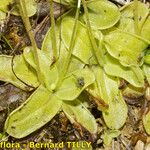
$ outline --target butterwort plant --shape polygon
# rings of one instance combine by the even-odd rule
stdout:
[[[25,90],[29,90],[32,88],[36,88],[32,95],[28,98],[24,104],[23,104],[10,114],[6,121],[5,126],[6,132],[10,135],[17,138],[21,138],[26,136],[38,129],[44,125],[52,119],[60,110],[64,111],[72,123],[76,121],[81,124],[85,124],[84,127],[92,133],[95,134],[97,128],[95,119],[84,105],[78,98],[80,94],[84,89],[95,81],[94,74],[87,68],[74,70],[70,74],[66,74],[71,60],[72,42],[70,45],[66,59],[64,61],[63,69],[59,72],[56,65],[52,60],[57,59],[56,47],[53,44],[53,50],[52,54],[53,59],[50,59],[49,54],[37,48],[36,43],[32,34],[30,30],[31,28],[25,4],[25,1],[16,1],[20,7],[20,13],[22,17],[24,23],[27,30],[32,44],[32,48],[26,48],[23,54],[15,57],[12,64],[14,75],[12,73],[10,68],[6,70],[15,78],[14,83],[17,86]],[[77,23],[80,6],[80,2],[79,0],[76,16],[72,38],[73,42],[76,34]],[[53,15],[51,15],[53,34],[55,31],[55,26],[54,22]],[[11,57],[0,56],[6,59],[5,63],[12,59]],[[83,78],[83,84],[78,83],[80,78]],[[24,85],[29,85],[29,88]],[[84,118],[81,116],[84,115]]]

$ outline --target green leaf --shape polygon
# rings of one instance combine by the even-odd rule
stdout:
[[[105,42],[105,46],[110,55],[119,60],[122,65],[127,66],[136,66],[140,63],[139,60],[140,56],[143,51],[148,45],[148,44],[137,38],[129,34],[116,30],[105,36],[104,40]]]
[[[133,14],[133,4],[130,4],[126,6],[122,9],[121,14],[121,18],[118,26],[116,27],[118,28],[122,30],[123,31],[118,31],[114,29],[112,29],[116,31],[112,32],[108,32],[106,38],[106,46],[109,53],[114,57],[118,59],[121,63],[122,64],[126,66],[135,65],[140,63],[138,59],[141,57],[141,54],[143,50],[147,48],[150,38],[150,29],[149,31],[150,25],[150,17],[147,16],[149,12],[149,11],[148,7],[140,2],[139,3],[138,8],[139,6],[138,13],[140,18],[139,21],[139,25],[141,34],[137,38],[135,34],[134,36],[135,31],[134,30],[134,20],[132,19],[134,15]]]
[[[57,47],[57,51],[58,49],[57,54],[59,55],[59,59],[57,60],[56,65],[58,69],[59,72],[63,71],[62,70],[62,65],[66,59],[68,55],[68,52],[66,47],[62,41],[61,40],[60,32],[61,30],[61,26],[59,21],[57,21],[56,24],[56,31]],[[51,28],[50,28],[45,37],[42,45],[42,51],[43,51],[48,54],[50,59],[53,60],[52,55],[53,57],[52,50],[52,40],[53,34],[52,36]],[[68,69],[68,73],[72,72],[76,70],[81,69],[84,67],[84,63],[79,60],[79,59],[74,56],[73,55]],[[28,59],[28,56],[27,57]]]
[[[54,0],[55,2],[68,6],[75,6],[76,2],[76,0]]]
[[[144,60],[145,64],[146,64],[150,65],[150,54],[148,54],[144,56]]]
[[[26,4],[26,5],[28,16],[29,17],[33,16],[36,12],[37,10],[37,2],[34,0],[25,0]],[[0,10],[6,13],[9,11],[8,6],[9,4],[13,4],[14,2],[14,0],[0,0]],[[12,11],[12,14],[16,15],[20,14],[18,13],[18,9],[16,9],[14,5],[14,7],[15,9]]]
[[[25,103],[24,103],[10,114],[5,123],[5,129],[8,134],[16,138],[22,138],[26,136],[40,128],[52,119],[60,109],[62,105],[62,101],[60,100],[52,94],[46,89],[42,86],[40,86],[26,101]]]
[[[96,121],[94,117],[90,112],[82,103],[82,102],[76,99],[75,101],[71,102],[63,102],[63,104],[62,108],[67,117],[70,121],[72,123],[78,123],[84,127],[86,129],[92,134],[95,134],[97,131],[97,126]]]
[[[87,2],[87,6],[89,14],[89,18],[91,25],[93,29],[105,29],[109,28],[113,26],[118,22],[120,18],[120,14],[119,10],[117,6],[111,2],[106,0],[98,0],[94,1],[91,1]],[[86,18],[84,13],[83,18],[84,16],[84,20],[86,23]]]
[[[143,124],[145,129],[148,135],[149,133],[150,135],[150,110],[148,113],[143,116]]]
[[[150,15],[146,20],[141,30],[141,34],[142,36],[143,37],[148,40],[150,41],[150,29],[149,31],[150,25]]]
[[[102,69],[98,67],[94,67],[93,70],[93,71],[95,75],[96,80],[96,84],[93,84],[95,85],[89,87],[88,89],[91,94],[93,93],[95,96],[95,93],[101,97],[109,106],[109,107],[107,110],[103,111],[103,115],[106,125],[111,129],[118,129],[122,127],[126,121],[127,115],[127,108],[126,103],[125,103],[121,94],[121,91],[119,91],[118,86],[118,79],[116,78],[111,77],[106,74],[105,73]]]
[[[6,133],[0,133],[0,140],[4,142],[4,141],[8,141],[8,137]]]
[[[138,0],[138,4],[136,10],[137,8],[138,14],[138,19],[139,17],[138,24],[138,25],[140,32],[146,19],[149,13],[150,8],[149,10],[148,5],[145,4],[139,1]],[[125,19],[127,21],[126,19],[132,19],[129,21],[132,21],[133,23],[134,24],[134,19],[133,20],[134,16],[134,13],[135,7],[133,2],[129,3],[131,4],[125,5],[125,6],[121,8],[121,15],[122,19]],[[135,33],[134,29],[134,25],[133,26],[132,30],[131,28],[129,29],[128,27],[128,29],[134,31]],[[125,30],[126,30],[126,28],[122,28]],[[128,24],[128,22],[125,23]]]
[[[106,130],[103,136],[104,144],[108,146],[110,145],[114,137],[115,139],[117,137],[121,134],[119,130],[108,130],[107,132]]]
[[[34,56],[32,51],[32,47],[25,47],[24,51],[23,52],[23,56],[27,63],[32,66],[35,70],[37,70],[36,65],[34,60]]]
[[[23,57],[23,55],[16,55],[13,60],[13,70],[16,75],[20,80],[33,87],[38,87],[39,85],[36,72],[25,60]]]
[[[51,92],[52,88],[51,86],[53,83],[54,87],[57,82],[58,78],[58,71],[56,65],[50,65],[53,63],[51,59],[50,60],[49,56],[46,52],[39,50],[38,51],[39,67],[40,67],[41,73],[45,87],[46,86]],[[28,47],[24,49],[24,53],[23,54],[26,61],[33,67],[37,70],[36,64],[35,63],[33,54],[32,49],[32,47]]]
[[[28,17],[30,17],[34,15],[36,13],[37,9],[37,2],[34,0],[25,0],[26,4],[26,6]]]
[[[80,22],[78,20],[78,24],[76,37],[73,51],[73,55],[74,55],[78,58],[82,60],[84,63],[88,64],[89,62],[89,60],[92,56],[92,47],[88,34],[86,27]],[[70,17],[65,17],[62,21],[62,39],[64,43],[67,48],[68,49],[70,45],[73,28],[75,20],[76,19],[74,19]]]
[[[58,71],[56,65],[52,65],[51,58],[50,60],[49,56],[46,55],[43,51],[39,50],[38,53],[39,53],[38,55],[39,59],[38,57],[39,61],[39,65],[41,72],[42,78],[43,76],[43,80],[45,84],[45,85],[50,91],[53,90],[52,85],[54,85],[55,86],[58,80]]]
[[[14,1],[12,0],[1,0],[0,3],[0,10],[4,12],[7,12],[8,10],[8,5],[12,2]]]
[[[146,77],[149,84],[150,84],[150,66],[145,64],[143,66],[143,71]]]
[[[131,85],[129,85],[124,89],[123,89],[122,93],[124,97],[126,97],[132,99],[136,99],[140,97],[144,96],[145,92],[144,86],[143,88],[138,88]]]
[[[53,59],[52,43],[52,36],[53,38],[52,28],[50,27],[45,36],[43,41],[41,50],[47,53],[48,53],[50,58]],[[60,50],[61,48],[64,49],[64,46],[62,45],[60,33],[61,33],[61,21],[59,20],[57,21],[56,22],[55,27],[55,31],[56,35],[57,43],[56,42],[58,56],[60,56]]]
[[[0,10],[0,23],[1,25],[2,21],[4,21],[6,17],[6,13],[4,13],[4,12]]]
[[[31,88],[24,84],[24,83],[17,79],[12,70],[12,64],[11,66],[12,62],[12,57],[10,56],[0,55],[0,65],[1,63],[0,70],[0,80],[3,81],[11,83],[16,86],[24,90],[33,90],[33,88]],[[32,72],[30,72],[34,77],[34,73],[30,70]],[[23,74],[25,72],[22,72],[22,76]],[[18,67],[20,64],[17,64]]]
[[[143,87],[144,85],[144,76],[142,71],[138,66],[136,67],[125,67],[121,65],[118,61],[118,60],[115,59],[108,55],[107,56],[107,60],[105,66],[104,64],[104,69],[107,74],[112,76],[119,77],[124,79],[134,86],[137,87]]]
[[[75,100],[81,93],[84,89],[95,81],[95,78],[93,73],[87,68],[83,69],[80,69],[74,72],[70,73],[70,75],[66,77],[65,78],[57,92],[55,93],[58,98],[64,100]]]

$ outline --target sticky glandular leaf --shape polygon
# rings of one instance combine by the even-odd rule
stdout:
[[[12,5],[14,7],[12,8],[13,10],[11,13],[15,15],[16,15],[20,14],[18,13],[18,9],[16,9],[16,6],[14,5],[16,5],[14,0],[1,0],[0,3],[0,10],[6,13],[9,11],[8,6],[8,5]],[[37,10],[37,2],[34,0],[25,0],[26,7],[28,16],[29,17],[33,16],[36,12]]]
[[[143,96],[144,96],[145,91],[143,86],[143,88],[138,88],[131,85],[129,85],[124,89],[123,89],[122,93],[124,97],[130,98],[133,99],[137,99]]]
[[[12,70],[12,57],[10,56],[0,55],[0,65],[1,63],[0,70],[0,80],[3,81],[11,83],[16,86],[24,90],[31,90],[34,88],[30,88],[18,79],[17,78],[14,74]],[[32,85],[36,87],[38,83],[37,82],[34,72],[31,71],[33,71],[32,69],[28,72],[30,72],[29,74],[31,75],[31,79],[30,77],[31,80],[33,77],[34,81],[35,82],[33,82],[30,80],[32,82]],[[24,68],[22,68],[21,64],[18,63],[20,62],[16,62],[16,65],[19,67],[20,64],[20,69],[24,71]],[[21,72],[22,76],[26,77],[23,74],[25,73],[23,72]],[[27,64],[22,64],[25,65],[26,70],[27,68],[26,67]],[[24,72],[28,73],[26,71]]]
[[[138,2],[137,8],[136,8],[135,7],[133,2],[129,3],[131,4],[126,5],[121,8],[121,18],[124,19],[131,19],[134,24],[134,22],[134,14],[135,8],[136,10],[137,9],[138,14],[137,14],[139,19],[138,20],[138,26],[139,30],[141,30],[146,19],[149,13],[150,8],[149,10],[148,5],[145,4],[139,1]],[[134,30],[134,26],[133,24],[133,28],[131,29],[130,27],[130,31],[131,30]],[[127,22],[126,22],[127,24],[129,23]],[[125,27],[124,29],[126,30]]]
[[[38,87],[39,83],[37,78],[37,74],[35,70],[35,69],[32,68],[25,60],[23,56],[24,55],[16,55],[13,59],[12,65],[13,69],[13,70],[15,74],[20,80],[33,87]]]
[[[74,5],[78,2],[75,0],[54,0],[55,2],[68,6],[76,6]]]
[[[149,31],[150,27],[150,16],[148,17],[147,18],[145,22],[142,27],[141,32],[141,36],[150,41],[150,29]]]
[[[89,60],[92,56],[92,47],[88,34],[86,27],[79,21],[78,20],[77,31],[77,32],[74,45],[73,52],[72,54],[74,55],[85,63],[88,64],[89,62]],[[72,33],[73,32],[73,28],[75,20],[76,19],[74,19],[70,17],[65,17],[62,21],[62,39],[64,43],[68,50],[70,45]]]
[[[81,93],[84,89],[95,81],[95,78],[93,73],[87,68],[83,68],[85,69],[80,69],[71,73],[70,74],[69,76],[65,77],[63,81],[61,86],[59,87],[57,92],[55,93],[56,95],[59,99],[71,101],[76,99]]]
[[[67,73],[67,74],[71,74],[70,73],[75,71],[79,69],[82,69],[85,65],[83,62],[74,56],[72,54],[72,56],[69,66]],[[68,52],[64,46],[64,49],[60,49],[60,54],[59,59],[57,63],[58,68],[61,72],[62,70],[62,65],[67,58],[68,54]]]
[[[118,130],[107,130],[109,131],[105,131],[105,132],[102,138],[103,138],[104,142],[104,144],[108,146],[109,145],[110,145],[114,137],[115,139],[117,137],[122,133]]]
[[[121,31],[116,30],[112,32],[111,32],[107,35],[106,35],[104,39],[105,45],[106,48],[110,55],[119,60],[122,65],[127,66],[136,66],[140,63],[139,60],[140,56],[143,51],[148,45],[148,44],[138,38],[131,35],[123,32]]]
[[[56,65],[58,69],[59,72],[63,71],[62,70],[62,65],[67,58],[68,54],[67,48],[66,47],[63,42],[62,43],[60,32],[61,34],[61,28],[60,21],[57,21],[56,23],[56,27],[55,27],[57,43],[57,49],[58,59],[56,61]],[[53,59],[52,56],[53,56],[52,51],[52,37],[53,37],[51,28],[50,28],[45,37],[42,45],[42,51],[43,51],[48,54],[51,60]],[[77,58],[73,56],[72,56],[68,70],[68,74],[69,73],[78,69],[79,69],[83,68],[84,64],[81,60]]]
[[[143,70],[149,84],[150,84],[150,65],[144,64],[143,66]]]
[[[6,13],[4,13],[4,12],[0,10],[0,24],[2,20],[3,21],[6,17]]]
[[[149,9],[146,5],[140,2],[138,2],[138,10],[139,20],[139,24],[140,36],[144,39],[137,38],[133,35],[131,34],[135,34],[134,27],[134,22],[133,18],[134,16],[133,12],[134,10],[133,5],[134,7],[133,3],[130,4],[126,6],[122,9],[121,14],[121,18],[118,25],[119,26],[115,26],[121,30],[119,31],[114,29],[114,32],[110,32],[106,35],[106,39],[107,43],[106,46],[109,53],[114,57],[118,59],[121,63],[121,64],[126,66],[135,65],[140,63],[139,59],[143,50],[147,48],[149,42],[144,42],[144,40],[150,41],[150,29],[149,31],[150,25],[150,17],[148,17]],[[109,40],[107,39],[108,37],[109,39]]]
[[[51,84],[56,84],[58,79],[58,70],[56,66],[57,65],[52,65],[52,61],[54,60],[50,59],[49,54],[41,50],[37,50],[38,52],[38,56],[39,66],[42,77],[43,82],[47,88],[51,91]],[[33,54],[32,47],[28,47],[24,49],[24,51],[23,55],[25,59],[30,65],[36,69],[38,75],[37,65],[36,67],[36,65]]]
[[[143,124],[145,129],[148,134],[150,134],[150,110],[148,113],[143,116]]]
[[[111,27],[117,23],[119,21],[120,17],[120,12],[117,6],[109,1],[105,0],[97,0],[95,1],[88,1],[87,4],[89,18],[91,25],[93,29],[106,29]],[[83,17],[85,22],[86,22],[86,18],[84,13]]]
[[[115,59],[109,55],[107,55],[107,60],[105,66],[104,64],[104,69],[107,74],[112,76],[119,77],[124,79],[134,86],[137,87],[143,87],[144,85],[144,76],[142,71],[139,66],[133,67],[135,66],[131,67],[126,67],[121,65],[118,60]]]
[[[150,54],[144,56],[144,60],[145,64],[146,64],[150,65]]]
[[[150,17],[148,16],[149,12],[149,10],[148,6],[140,2],[139,3],[138,7],[143,7],[140,9],[138,9],[139,21],[138,23],[139,35],[140,36],[147,40],[150,40],[150,29],[149,31],[150,25]],[[134,23],[133,6],[133,2],[132,5],[127,6],[122,10],[121,14],[122,14],[121,18],[117,27],[123,31],[131,33],[136,34],[134,27],[135,23]]]
[[[32,66],[36,71],[37,69],[34,59],[34,56],[32,51],[32,47],[25,47],[23,54],[23,56],[26,62]]]
[[[62,101],[60,100],[52,94],[45,88],[42,86],[40,86],[26,101],[25,103],[24,103],[11,113],[8,117],[5,123],[5,129],[8,134],[16,138],[22,138],[30,134],[40,128],[52,119],[59,111],[62,105]]]
[[[127,115],[127,108],[126,104],[123,99],[121,92],[118,88],[118,79],[116,78],[111,77],[106,74],[100,67],[95,67],[92,69],[95,75],[96,80],[96,84],[93,85],[88,87],[88,91],[92,94],[92,92],[95,96],[95,94],[100,95],[101,98],[107,103],[109,107],[107,110],[103,111],[103,115],[106,125],[111,129],[118,129],[122,127],[126,121]]]
[[[11,2],[15,2],[12,0],[1,0],[0,3],[0,10],[4,12],[7,12],[8,10],[8,6]]]
[[[52,60],[53,59],[52,56],[53,56],[53,52],[52,49],[53,49],[52,45],[52,41],[53,35],[52,28],[50,27],[46,34],[42,44],[42,46],[41,50],[48,53],[49,54],[49,58],[50,56]],[[62,29],[61,24],[61,20],[57,20],[55,24],[55,31],[57,43],[56,42],[57,49],[57,53],[59,57],[59,53],[62,42],[61,37],[61,27]]]
[[[82,102],[77,99],[72,102],[63,102],[62,108],[67,117],[70,121],[72,123],[80,123],[78,124],[82,126],[86,129],[92,134],[95,134],[97,131],[97,126],[96,121],[94,117],[90,112],[84,105]]]

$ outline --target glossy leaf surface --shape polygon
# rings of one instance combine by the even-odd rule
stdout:
[[[37,2],[36,4],[35,0],[25,0],[27,10],[28,16],[29,17],[33,16],[36,12],[37,10]],[[9,11],[8,6],[10,4],[16,3],[15,2],[15,0],[0,0],[0,10],[7,13]],[[15,9],[12,11],[13,14],[18,15],[18,11],[19,10]],[[15,4],[14,7],[15,8]]]
[[[110,56],[107,57],[106,65],[104,65],[104,69],[107,74],[112,76],[119,77],[124,79],[134,86],[137,87],[143,87],[144,85],[144,76],[142,70],[138,67],[125,67],[121,65],[118,61],[118,60],[115,59]]]
[[[148,65],[144,64],[143,67],[143,71],[146,77],[149,84],[150,84],[150,65]]]
[[[52,65],[51,67],[52,62],[53,63],[51,59],[47,56],[49,55],[43,51],[39,50],[38,51],[39,67],[41,71],[42,79],[46,87],[50,90],[51,90],[51,84],[56,84],[56,83],[58,79],[58,71],[56,65]],[[23,54],[26,61],[33,67],[37,70],[37,67],[35,63],[34,58],[31,47],[27,47],[24,51],[24,54]]]
[[[3,81],[11,83],[16,86],[24,90],[33,90],[31,89],[26,85],[18,79],[17,78],[14,74],[12,70],[12,57],[10,56],[1,55],[0,58],[0,65],[1,63],[0,72],[0,80]],[[37,80],[34,73],[32,69],[28,72],[29,68],[27,66],[29,65],[23,63],[23,64],[25,68],[25,70],[21,67],[24,67],[20,65],[19,61],[22,61],[20,60],[15,62],[16,66],[16,70],[18,67],[18,71],[25,71],[26,75],[24,75],[24,72],[21,72],[20,76],[21,75],[24,81],[25,78],[30,80],[30,82],[33,78],[34,80],[34,82],[32,82],[32,86],[35,86],[36,87],[38,83],[37,84]],[[22,60],[23,62],[23,59]]]
[[[49,92],[48,90],[41,86],[25,101],[27,102],[24,103],[10,114],[6,121],[5,125],[5,129],[8,134],[16,138],[22,138],[26,136],[40,128],[52,119],[60,109],[62,104],[62,101],[61,101],[56,97],[50,93]]]
[[[136,66],[140,63],[138,62],[142,52],[148,45],[148,44],[137,38],[129,34],[119,31],[118,32],[117,30],[112,32],[106,36],[105,37],[105,44],[106,48],[110,55],[114,57],[119,60],[122,65],[127,66]]]
[[[148,113],[143,116],[143,121],[144,127],[147,133],[150,134],[150,110]]]
[[[117,137],[122,133],[118,130],[108,130],[107,132],[106,130],[103,136],[104,144],[108,146],[109,145],[110,145],[114,137],[115,139]]]
[[[82,102],[76,99],[75,101],[71,102],[63,102],[63,104],[62,108],[67,117],[71,122],[72,123],[78,123],[84,127],[86,129],[92,134],[95,134],[97,131],[97,126],[96,121],[94,117],[90,112],[84,105],[83,103],[82,105]]]
[[[105,0],[94,0],[96,1],[91,1],[87,2],[87,6],[89,15],[89,19],[92,27],[94,29],[106,29],[111,27],[117,23],[119,21],[120,17],[120,13],[118,7],[114,4],[109,1]],[[86,23],[86,18],[84,13],[84,20]]]
[[[148,5],[145,4],[139,1],[138,0],[138,4],[136,9],[138,10],[138,14],[137,14],[139,19],[138,20],[138,26],[139,30],[141,30],[146,19],[149,13],[150,8],[149,10]],[[133,22],[134,24],[134,13],[135,7],[133,2],[131,2],[131,3],[123,7],[122,7],[121,11],[121,15],[122,19],[131,19]],[[128,24],[128,20],[126,20],[126,24]],[[130,30],[134,30],[134,28],[131,29],[130,27]],[[125,31],[127,28],[124,28]]]
[[[88,34],[86,27],[80,22],[78,21],[77,33],[76,37],[73,51],[73,55],[74,55],[78,58],[82,60],[83,62],[87,64],[89,63],[89,59],[91,58],[92,54],[92,47]],[[71,40],[71,39],[74,23],[75,20],[73,18],[69,17],[68,18],[64,18],[62,22],[62,39],[64,43],[68,50]]]
[[[54,0],[55,2],[68,6],[75,6],[75,5],[77,1],[75,0]]]
[[[74,72],[73,72],[68,76],[66,77],[62,83],[62,84],[56,93],[56,95],[59,99],[66,100],[74,100],[80,95],[82,91],[95,81],[95,78],[93,73],[87,68],[79,70],[78,70]]]
[[[58,59],[56,63],[58,70],[60,73],[62,70],[62,66],[64,62],[64,61],[67,57],[68,53],[68,51],[66,47],[62,41],[61,40],[61,27],[60,22],[59,20],[56,24],[56,29],[57,45],[57,53],[59,58]],[[49,58],[52,60],[53,60],[52,55],[53,55],[52,52],[52,40],[53,34],[52,36],[51,28],[50,28],[45,37],[42,45],[42,51],[43,51],[48,54]],[[70,61],[70,64],[68,69],[68,73],[72,72],[79,69],[83,68],[84,64],[80,59],[73,56],[72,57]],[[79,48],[78,51],[80,51]]]
[[[35,70],[27,63],[23,57],[23,55],[18,55],[14,57],[13,62],[13,70],[17,77],[24,82],[29,85],[33,87],[38,87],[39,85],[37,77],[37,74]]]
[[[120,91],[119,92],[118,85],[118,80],[117,78],[113,78],[105,74],[105,73],[101,68],[97,67],[96,66],[93,70],[95,74],[96,80],[96,84],[92,86],[88,87],[90,88],[88,89],[91,94],[94,93],[92,94],[98,93],[101,97],[109,106],[109,108],[105,111],[103,112],[103,116],[106,124],[109,128],[113,129],[117,129],[121,128],[124,124],[126,120],[127,116],[127,107],[124,101]]]

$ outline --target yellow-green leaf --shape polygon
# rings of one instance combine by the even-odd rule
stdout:
[[[25,0],[26,7],[28,16],[29,17],[33,16],[35,14],[37,10],[37,2],[34,0]],[[0,10],[6,13],[9,11],[8,6],[10,4],[16,3],[15,2],[15,0],[0,0]],[[17,10],[15,4],[12,12],[12,14],[18,15],[19,14],[18,9]]]
[[[141,31],[141,30],[146,19],[149,13],[149,9],[150,10],[148,6],[148,5],[145,4],[139,1],[138,0],[138,4],[136,9],[137,9],[138,14],[137,14],[139,19],[138,20],[138,27],[140,31]],[[133,2],[129,3],[131,4],[126,5],[121,8],[121,18],[126,20],[127,21],[126,24],[128,24],[128,20],[125,19],[131,19],[134,24],[134,15],[135,7]],[[128,28],[131,32],[131,30],[135,32],[134,30],[134,26],[133,24],[133,28]],[[123,28],[123,30],[126,30],[126,28]]]
[[[114,31],[105,36],[104,40],[105,42],[105,46],[110,55],[119,60],[122,65],[127,66],[136,66],[140,63],[139,60],[140,56],[141,58],[141,54],[143,51],[148,45],[148,44],[137,38],[129,34],[119,31],[115,30],[117,31]]]
[[[143,116],[143,124],[146,131],[150,136],[150,110],[148,113]]]
[[[0,80],[3,81],[11,83],[16,86],[24,90],[31,90],[34,88],[31,88],[26,85],[18,79],[17,78],[14,74],[12,70],[12,57],[10,56],[1,55],[0,58],[0,65],[1,63],[0,70]],[[32,69],[30,70],[31,72],[30,72],[34,77],[34,72],[33,74]],[[17,66],[22,65],[17,62],[16,66],[17,64]],[[25,72],[22,72],[22,76],[24,73]],[[19,67],[22,68],[22,66]],[[25,67],[27,67],[26,65]],[[34,84],[33,86],[35,86]]]
[[[56,29],[57,45],[57,53],[59,58],[58,59],[56,63],[56,65],[58,69],[59,72],[63,71],[62,70],[62,65],[67,57],[68,56],[68,52],[66,47],[62,41],[61,40],[60,31],[61,33],[61,26],[59,21],[57,21],[56,24]],[[52,60],[53,60],[52,45],[52,40],[53,34],[52,36],[51,28],[50,28],[45,37],[42,45],[42,51],[43,51],[48,54],[49,58]],[[72,72],[78,69],[82,69],[84,65],[84,63],[80,60],[74,56],[72,56],[68,70],[68,73]],[[28,56],[27,57],[28,59]]]
[[[40,128],[52,119],[59,111],[62,105],[62,101],[60,100],[52,94],[46,89],[42,86],[40,86],[26,101],[25,103],[24,103],[10,114],[5,123],[5,129],[8,134],[16,138],[22,138],[26,136]]]
[[[78,58],[82,60],[84,63],[88,64],[89,62],[89,60],[92,56],[92,47],[88,34],[86,27],[80,22],[78,20],[77,31],[74,47],[73,50],[73,55],[74,55]],[[67,48],[68,49],[70,45],[72,33],[75,20],[76,19],[74,19],[70,17],[65,17],[62,21],[62,39],[64,43]]]
[[[81,93],[84,89],[95,81],[95,78],[93,73],[87,68],[83,69],[80,69],[74,72],[70,73],[70,75],[66,77],[65,78],[62,83],[62,84],[59,88],[57,92],[55,93],[58,98],[64,100],[75,100]]]
[[[54,84],[54,86],[57,82],[58,78],[58,71],[56,65],[50,65],[53,63],[51,58],[49,57],[48,53],[47,53],[44,51],[38,50],[38,52],[39,66],[41,73],[42,79],[45,86],[51,91],[51,85]],[[33,54],[32,49],[31,47],[28,47],[24,49],[24,53],[23,54],[25,59],[30,65],[36,69],[37,73],[38,73],[37,67],[35,63]]]
[[[32,68],[25,60],[23,56],[24,55],[16,55],[13,60],[13,70],[16,75],[20,80],[33,87],[37,87],[39,84],[37,77],[37,73],[36,73],[35,69]]]
[[[68,6],[75,6],[75,5],[77,1],[75,0],[54,0],[55,2]]]
[[[90,112],[80,101],[76,99],[75,101],[71,102],[63,102],[62,108],[64,112],[68,118],[71,122],[72,123],[78,123],[84,127],[86,129],[92,134],[95,134],[97,131],[97,126],[96,121],[94,117]]]
[[[144,64],[143,66],[143,70],[149,84],[150,84],[150,65],[148,65]]]
[[[122,127],[126,121],[127,115],[127,108],[126,104],[123,99],[121,92],[118,88],[118,79],[116,78],[111,77],[106,74],[100,67],[95,67],[94,66],[93,71],[95,75],[96,80],[96,84],[93,84],[95,85],[89,87],[88,89],[91,94],[93,93],[95,96],[95,92],[96,93],[107,103],[109,107],[107,110],[103,111],[103,115],[106,125],[111,129],[118,129]]]
[[[87,6],[89,15],[89,19],[92,27],[94,29],[106,29],[111,27],[117,23],[119,21],[120,17],[120,13],[119,9],[116,5],[109,1],[105,0],[94,0],[96,1],[91,1],[87,2]],[[86,18],[84,13],[84,20],[86,23]]]
[[[109,130],[105,131],[105,132],[103,136],[104,144],[108,146],[110,145],[114,137],[115,139],[117,137],[122,133],[118,130]]]
[[[104,69],[107,74],[112,76],[119,77],[124,79],[134,86],[137,87],[143,87],[144,85],[144,76],[142,71],[138,66],[136,67],[125,67],[121,65],[118,61],[118,60],[115,59],[108,55],[106,56],[108,56],[107,59],[105,66],[104,64]]]

